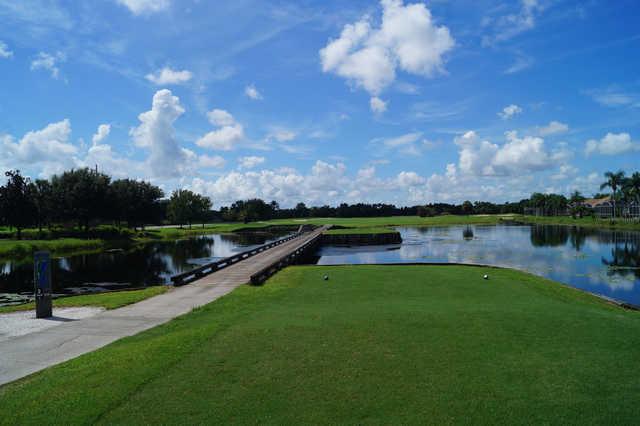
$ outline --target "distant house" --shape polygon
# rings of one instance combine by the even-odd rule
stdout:
[[[582,202],[582,205],[594,211],[595,215],[602,218],[608,218],[613,216],[613,205],[611,196],[606,196],[608,197],[587,199]]]
[[[588,207],[594,209],[599,206],[603,206],[612,207],[611,196],[606,196],[608,197],[599,198],[585,199],[582,203],[583,206]]]
[[[624,206],[623,215],[628,216],[626,217],[636,218],[636,219],[640,218],[640,203],[636,201],[634,201]]]

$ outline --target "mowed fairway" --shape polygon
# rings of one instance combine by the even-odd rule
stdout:
[[[635,423],[640,415],[640,314],[606,304],[597,298],[540,278],[510,270],[453,266],[352,266],[346,267],[289,267],[259,288],[244,286],[221,299],[176,320],[0,389],[0,424],[103,423],[269,423],[274,424],[379,423],[465,423],[547,423],[562,424],[607,423]]]

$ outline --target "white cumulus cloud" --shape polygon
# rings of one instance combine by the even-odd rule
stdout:
[[[118,153],[108,144],[100,143],[102,144],[93,145],[89,148],[84,158],[80,160],[76,163],[77,167],[87,167],[92,168],[97,166],[100,171],[108,174],[116,178],[127,178],[148,179],[148,168],[144,162],[133,160],[122,156]]]
[[[288,142],[292,141],[296,138],[297,134],[295,131],[286,128],[280,127],[274,127],[267,136],[267,140],[274,140],[278,142]]]
[[[226,160],[220,156],[214,156],[202,155],[198,157],[198,166],[204,168],[222,168],[226,165]]]
[[[138,127],[132,129],[130,133],[136,145],[140,147],[148,148],[150,152],[148,162],[154,176],[171,178],[179,175],[185,159],[185,153],[180,147],[175,134],[174,122],[185,112],[178,97],[173,95],[170,90],[163,89],[156,92],[153,97],[151,110],[141,113],[138,117],[141,123]]]
[[[107,138],[110,133],[111,127],[109,124],[101,124],[98,128],[96,133],[95,133],[92,138],[92,142],[95,146],[96,145],[100,144],[105,138]]]
[[[165,67],[153,73],[148,74],[144,77],[151,82],[157,85],[173,85],[182,84],[187,82],[192,79],[193,75],[190,71],[186,70],[174,70],[168,67]]]
[[[247,157],[242,157],[238,159],[238,163],[240,167],[240,168],[247,169],[251,169],[265,162],[265,158],[264,157],[256,156],[245,156]]]
[[[597,89],[587,90],[585,93],[593,98],[593,100],[602,105],[608,107],[627,107],[636,108],[640,107],[640,96],[636,93],[624,91],[624,90],[616,86],[612,86],[602,89]]]
[[[547,136],[564,133],[568,131],[569,127],[567,124],[556,121],[551,121],[548,125],[540,128],[538,132],[542,136]]]
[[[243,126],[237,122],[229,112],[219,109],[215,109],[207,113],[209,120],[213,125],[219,128],[206,134],[196,141],[196,144],[201,147],[217,150],[229,151],[235,148],[238,143],[242,142],[245,138]]]
[[[37,56],[32,60],[31,65],[31,70],[45,70],[50,72],[52,78],[58,79],[60,74],[60,70],[58,66],[59,62],[64,62],[66,58],[64,54],[60,52],[54,54],[50,54],[45,52],[39,52]]]
[[[264,98],[261,94],[253,84],[252,84],[245,87],[245,96],[249,97],[251,99],[256,100],[260,100]]]
[[[117,0],[118,3],[126,7],[135,15],[147,14],[164,11],[164,10],[168,9],[171,3],[170,0]]]
[[[492,176],[517,175],[526,172],[544,170],[552,167],[559,161],[564,158],[556,153],[548,153],[542,138],[529,136],[521,137],[514,131],[505,133],[506,143],[499,145],[486,140],[481,140],[475,132],[470,131],[455,139],[455,143],[460,147],[458,168],[462,174],[481,176]]]
[[[6,144],[10,153],[16,156],[19,160],[24,161],[36,162],[61,159],[77,153],[77,148],[68,142],[69,137],[71,133],[71,124],[67,118],[62,121],[50,124],[41,130],[31,131],[26,134],[19,142]]]
[[[13,56],[13,52],[11,51],[6,43],[0,40],[0,58],[9,58]]]
[[[399,185],[403,187],[410,187],[422,185],[426,182],[426,179],[414,172],[409,172],[401,171],[396,178]]]
[[[395,80],[397,69],[411,74],[429,77],[444,70],[444,55],[454,47],[455,42],[446,26],[437,26],[434,22],[430,11],[423,3],[405,4],[402,0],[381,0],[382,18],[378,27],[368,15],[356,22],[345,26],[337,39],[330,40],[319,52],[323,71],[333,73],[346,79],[357,87],[363,88],[374,97],[378,95]]]
[[[423,138],[423,132],[412,132],[394,137],[373,139],[371,143],[376,150],[375,154],[380,156],[387,155],[389,152],[394,151],[404,155],[415,156],[421,155],[423,150],[429,148],[430,143]]]
[[[255,171],[234,171],[224,175],[212,181],[208,181],[198,178],[194,179],[191,185],[193,190],[210,196],[217,205],[229,204],[236,200],[258,197],[267,200],[276,200],[285,205],[292,206],[301,201],[311,204],[322,204],[333,203],[345,199],[346,195],[353,189],[354,181],[345,176],[346,166],[341,163],[332,164],[317,160],[308,173],[304,174],[289,168]]]
[[[616,134],[612,133],[607,133],[602,139],[598,140],[593,139],[586,142],[585,153],[589,155],[596,153],[603,155],[616,155],[638,150],[640,149],[640,144],[633,141],[628,133],[620,133]]]
[[[384,101],[378,97],[372,97],[370,100],[370,107],[371,111],[377,114],[381,114],[385,112],[387,109],[387,102]]]
[[[544,8],[541,1],[537,0],[521,0],[519,10],[515,13],[507,14],[494,18],[488,17],[484,20],[485,26],[492,28],[492,34],[484,36],[482,42],[484,46],[490,46],[510,39],[526,31],[533,29],[536,24],[536,18],[542,12]]]
[[[523,109],[519,106],[514,104],[512,104],[502,109],[504,110],[500,111],[502,112],[498,112],[498,116],[500,116],[503,120],[507,120],[512,118],[517,115],[522,113]]]

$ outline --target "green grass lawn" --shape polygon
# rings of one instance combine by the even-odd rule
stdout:
[[[164,293],[170,288],[166,286],[154,286],[139,290],[118,291],[96,294],[64,297],[53,300],[53,306],[57,308],[86,306],[103,307],[106,309],[114,309],[141,301],[148,298]],[[35,309],[35,303],[24,304],[0,307],[0,313],[7,313]]]
[[[381,424],[511,424],[515,423],[594,424],[634,424],[640,414],[640,388],[637,367],[640,356],[640,314],[609,305],[591,295],[534,276],[510,270],[453,266],[355,266],[347,267],[289,267],[260,287],[244,286],[217,301],[162,326],[119,341],[97,351],[0,388],[0,424],[156,423]]]

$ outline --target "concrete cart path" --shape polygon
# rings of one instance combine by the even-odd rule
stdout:
[[[301,246],[323,232],[323,227],[239,262],[200,279],[192,283],[169,292],[119,309],[103,312],[90,318],[79,320],[72,320],[48,329],[0,342],[0,385],[10,382],[51,366],[95,350],[121,338],[135,334],[161,324],[226,295],[234,289],[250,281],[250,276]]]

